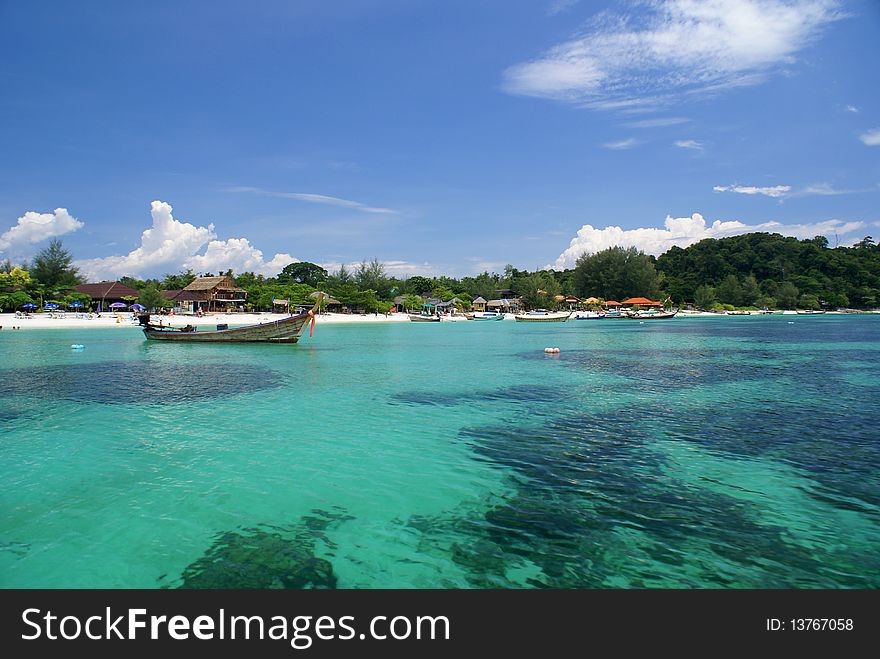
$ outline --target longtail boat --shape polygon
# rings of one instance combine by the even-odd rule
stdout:
[[[542,310],[538,310],[523,314],[514,315],[515,321],[520,322],[564,322],[568,320],[570,312],[549,312]]]
[[[149,314],[143,314],[138,317],[147,340],[183,342],[249,342],[294,343],[298,341],[306,326],[310,324],[310,337],[313,333],[316,315],[321,298],[320,296],[312,309],[307,312],[286,317],[276,321],[228,329],[225,325],[218,325],[216,330],[200,330],[190,324],[181,328],[151,324]]]
[[[625,317],[629,319],[638,320],[653,320],[670,319],[676,316],[677,312],[637,312],[635,313],[631,313]]]

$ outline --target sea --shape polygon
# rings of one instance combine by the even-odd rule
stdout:
[[[137,328],[1,331],[0,341],[0,588],[878,588],[880,576],[880,315],[782,316],[649,320],[599,320],[546,323],[489,322],[320,324],[297,345],[148,343]]]

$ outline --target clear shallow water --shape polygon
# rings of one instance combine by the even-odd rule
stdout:
[[[342,587],[879,587],[880,576],[880,317],[780,316],[654,322],[599,321],[558,324],[464,323],[323,326],[297,346],[148,344],[136,328],[0,332],[0,587],[338,586]],[[560,346],[560,355],[544,355],[545,346]]]

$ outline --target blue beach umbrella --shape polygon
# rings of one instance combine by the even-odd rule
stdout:
[[[47,309],[52,310],[56,309],[60,306],[59,305],[55,303],[48,303],[44,305],[44,309]]]
[[[36,309],[37,305],[32,303],[28,303],[21,306],[22,309]]]
[[[109,308],[114,309],[125,308],[128,306],[127,305],[121,302],[117,302],[109,305]]]
[[[135,310],[142,311],[146,309],[147,308],[142,305],[138,304],[132,304],[130,308]]]
[[[75,301],[69,304],[69,306],[73,308],[79,308],[84,306],[85,305],[81,302]]]

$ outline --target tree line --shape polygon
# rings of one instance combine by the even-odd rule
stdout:
[[[674,247],[656,258],[633,248],[614,247],[579,257],[573,269],[526,271],[507,265],[502,273],[488,272],[462,278],[413,276],[404,279],[389,275],[383,263],[375,258],[352,267],[344,265],[332,273],[312,262],[289,263],[277,276],[268,277],[250,272],[221,271],[247,292],[248,310],[272,310],[274,299],[287,299],[291,305],[307,305],[315,302],[310,294],[320,289],[350,309],[369,312],[385,312],[398,302],[408,309],[417,309],[429,297],[469,307],[478,296],[487,300],[506,295],[520,298],[526,308],[556,308],[559,296],[593,297],[618,301],[637,296],[663,300],[669,298],[676,307],[691,304],[703,309],[736,308],[874,308],[880,301],[880,248],[869,235],[851,247],[830,248],[824,236],[804,240],[768,233],[754,233],[718,239],[707,239],[686,248]],[[30,262],[16,266],[8,261],[0,265],[0,309],[16,309],[27,303],[91,301],[71,291],[82,280],[69,253],[56,238]],[[151,309],[173,305],[160,291],[183,289],[197,277],[193,271],[187,271],[148,279],[122,277],[120,281],[138,291],[137,301]]]

